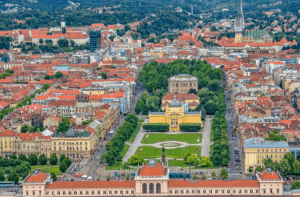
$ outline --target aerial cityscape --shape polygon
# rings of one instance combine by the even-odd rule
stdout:
[[[103,196],[278,196],[286,197],[300,196],[300,0],[279,1],[275,0],[171,0],[167,1],[157,0],[71,0],[5,0],[0,3],[0,197]]]

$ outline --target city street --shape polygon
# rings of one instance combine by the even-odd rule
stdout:
[[[99,175],[99,169],[101,166],[100,161],[101,155],[105,153],[106,151],[106,145],[113,136],[113,135],[107,140],[105,140],[99,143],[95,152],[94,155],[90,158],[89,159],[86,165],[81,172],[81,173],[85,173],[89,176],[92,176],[95,181]],[[141,85],[140,82],[136,89],[136,94],[134,98],[130,110],[129,108],[130,113],[134,113],[135,114],[134,108],[138,99],[140,98],[144,90]],[[125,116],[121,114],[118,126],[117,125],[114,129],[114,131],[116,131],[118,127],[122,125],[125,120]]]
[[[225,99],[227,106],[225,113],[226,120],[227,124],[227,131],[228,141],[230,153],[230,157],[231,159],[229,163],[230,169],[229,173],[231,176],[231,178],[236,178],[241,175],[239,174],[244,174],[243,163],[242,148],[240,145],[239,136],[236,135],[234,128],[235,123],[234,116],[232,97],[231,93],[227,91],[225,91]]]

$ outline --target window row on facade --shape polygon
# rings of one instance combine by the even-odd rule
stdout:
[[[73,195],[131,195],[135,194],[134,190],[85,190],[71,191],[67,191],[61,190],[63,191],[46,191],[46,196],[56,196]],[[27,196],[31,194],[26,193]],[[34,193],[34,191],[32,192]],[[36,194],[32,194],[34,195]]]
[[[189,189],[183,189],[181,190],[169,190],[169,194],[258,194],[259,192],[259,190],[257,189],[229,189],[225,190],[225,189],[198,189],[193,190]]]

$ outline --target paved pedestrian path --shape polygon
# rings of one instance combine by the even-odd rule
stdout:
[[[201,146],[202,147],[201,150],[201,156],[204,156],[209,157],[210,155],[210,146],[212,143],[210,141],[211,125],[211,120],[214,118],[210,117],[206,117],[204,125],[202,141]]]
[[[123,158],[123,161],[126,162],[127,162],[132,155],[135,154],[136,151],[138,147],[142,145],[141,142],[145,133],[147,133],[143,130],[142,126],[139,132],[135,138],[135,139],[131,145],[127,152]]]

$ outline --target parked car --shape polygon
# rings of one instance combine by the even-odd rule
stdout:
[[[90,176],[86,179],[89,180],[93,180],[93,178],[94,177]]]
[[[87,175],[83,175],[81,178],[85,180],[86,179],[89,177]]]

